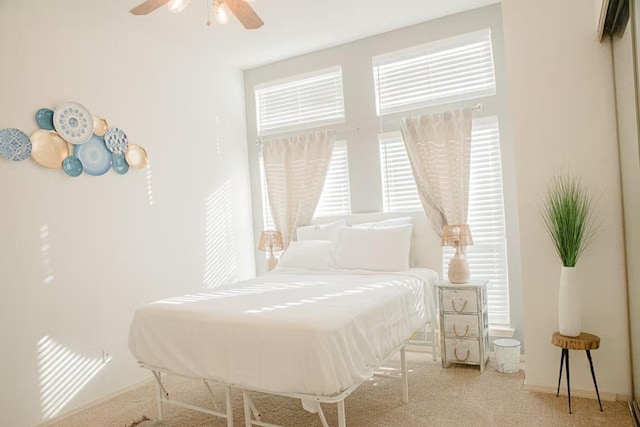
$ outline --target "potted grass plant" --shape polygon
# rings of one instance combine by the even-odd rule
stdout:
[[[594,222],[594,197],[581,182],[578,178],[570,176],[554,177],[548,186],[545,197],[540,207],[542,216],[548,233],[563,264],[560,280],[558,307],[559,323],[559,331],[562,335],[575,337],[581,334],[581,315],[580,290],[576,278],[576,265],[581,256],[594,240],[598,232],[599,225]]]

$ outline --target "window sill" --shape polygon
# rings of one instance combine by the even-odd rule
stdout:
[[[515,330],[509,326],[497,325],[489,325],[489,334],[491,337],[504,338],[513,338]]]

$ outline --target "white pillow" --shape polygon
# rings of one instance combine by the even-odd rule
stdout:
[[[331,223],[307,226],[297,228],[297,241],[308,240],[316,240],[335,241],[340,228],[346,225],[346,221],[343,219]]]
[[[335,264],[338,269],[356,269],[380,271],[405,271],[409,269],[410,248],[413,225],[407,224],[393,227],[365,228],[344,227],[340,229],[334,253]]]
[[[333,264],[332,249],[333,243],[329,241],[315,240],[307,240],[303,241],[292,241],[277,265],[275,269],[291,268],[295,268],[313,270],[327,270],[331,269]]]
[[[353,227],[358,228],[375,228],[395,226],[408,224],[412,224],[413,220],[411,217],[402,217],[398,218],[394,218],[373,222],[362,223],[358,224],[354,224]]]

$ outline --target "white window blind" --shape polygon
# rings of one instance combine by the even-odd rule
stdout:
[[[282,81],[267,83],[256,87],[255,92],[257,112],[258,135],[315,127],[343,122],[345,117],[342,78],[342,70],[339,66],[308,74],[295,76]]]
[[[441,40],[400,51],[373,57],[373,67],[378,115],[383,115],[495,94],[496,87],[490,28]]]
[[[338,215],[342,215],[351,213],[351,207],[347,144],[346,141],[335,141],[332,157],[321,196],[313,217]],[[260,154],[259,162],[262,196],[264,229],[275,230],[275,225],[270,210],[263,159]]]
[[[504,206],[501,161],[499,129],[497,116],[473,120],[471,152],[468,220],[475,245],[466,248],[471,276],[475,278],[485,278],[490,280],[488,290],[489,323],[493,325],[509,325],[509,295]],[[385,210],[390,211],[422,209],[406,151],[400,132],[380,137],[383,184],[383,193]],[[453,248],[443,248],[443,271],[446,278],[448,263],[454,253]]]
[[[384,134],[379,136],[382,184],[383,190],[383,207],[386,212],[409,211],[423,210],[414,178],[406,149],[400,132]]]
[[[325,181],[322,194],[314,215],[315,217],[326,216],[342,215],[351,213],[350,185],[349,180],[348,157],[348,153],[346,141],[336,141],[335,143],[330,166]]]

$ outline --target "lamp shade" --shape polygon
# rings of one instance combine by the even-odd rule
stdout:
[[[472,235],[468,224],[455,224],[453,225],[446,225],[443,227],[442,238],[441,242],[442,246],[451,246],[455,247],[460,246],[466,246],[473,245]]]
[[[278,231],[266,230],[261,233],[260,242],[259,241],[258,249],[262,251],[279,251],[284,249],[284,247],[281,233]]]

